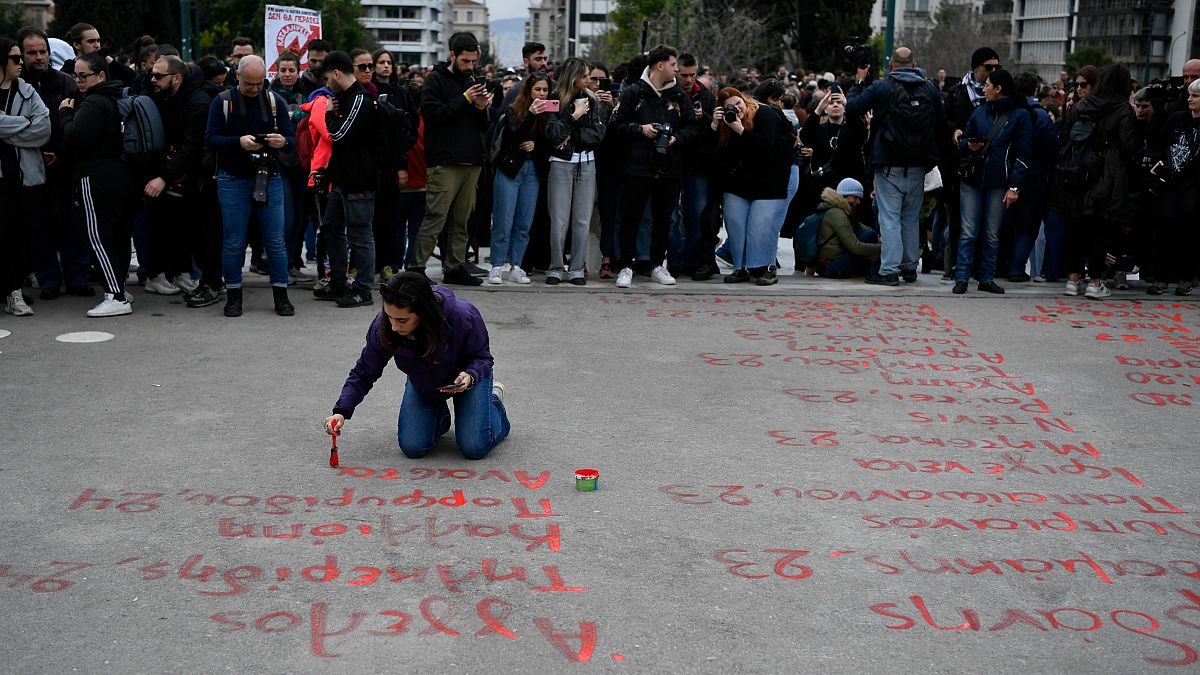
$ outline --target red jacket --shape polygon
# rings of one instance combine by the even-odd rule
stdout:
[[[303,104],[299,107],[310,114],[306,122],[298,131],[298,135],[306,133],[310,136],[305,140],[312,148],[312,157],[309,169],[308,187],[314,187],[312,176],[314,172],[327,167],[332,155],[332,140],[326,125],[326,117],[327,97],[319,96],[310,101]],[[301,139],[297,137],[297,144],[301,144]]]

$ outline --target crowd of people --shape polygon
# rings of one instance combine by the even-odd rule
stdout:
[[[269,69],[249,38],[234,39],[228,57],[185,62],[176,48],[143,37],[128,62],[105,55],[98,28],[79,23],[64,37],[74,54],[56,53],[57,41],[32,26],[0,41],[0,174],[5,312],[32,316],[30,288],[49,301],[63,293],[102,298],[88,316],[131,314],[134,300],[126,286],[134,249],[138,282],[150,293],[182,296],[193,309],[223,303],[226,317],[243,314],[243,269],[269,277],[276,314],[295,314],[289,287],[312,285],[312,298],[346,307],[371,306],[380,283],[403,271],[424,275],[430,259],[439,258],[443,285],[528,284],[539,274],[546,285],[604,283],[630,289],[637,277],[672,286],[678,277],[767,286],[778,283],[780,237],[791,238],[797,276],[864,277],[867,284],[896,286],[935,271],[961,295],[975,278],[980,292],[1004,293],[998,282],[1063,282],[1065,294],[1103,298],[1138,274],[1149,294],[1189,295],[1200,270],[1200,59],[1185,64],[1181,84],[1138,85],[1124,65],[1087,66],[1050,84],[1030,72],[1010,72],[990,47],[975,49],[962,80],[924,73],[911,49],[897,48],[881,76],[865,63],[844,73],[712,72],[697,56],[662,45],[615,67],[574,57],[556,63],[539,42],[524,45],[520,70],[480,66],[480,43],[468,32],[449,37],[447,61],[428,67],[400,63],[387,50],[339,49],[323,39],[310,42],[304,57],[285,51]]]

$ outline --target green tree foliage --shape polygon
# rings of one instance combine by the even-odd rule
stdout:
[[[55,18],[48,31],[51,36],[62,37],[72,25],[83,22],[95,26],[101,35],[103,49],[111,54],[129,53],[134,42],[143,35],[149,35],[161,44],[179,44],[180,35],[179,20],[179,2],[170,0],[58,0],[55,4]]]
[[[681,0],[680,8],[682,43],[678,48],[694,53],[702,61],[720,69],[722,64],[752,65],[773,70],[776,65],[786,63],[794,68],[844,69],[842,49],[853,36],[865,41],[870,38],[869,17],[873,0]],[[675,42],[676,0],[619,0],[617,9],[612,13],[614,28],[604,35],[597,46],[597,55],[610,62],[625,60],[638,53],[643,19],[650,20],[648,45]]]
[[[24,17],[23,11],[18,7],[7,5],[0,5],[0,35],[14,39],[19,29],[27,23]]]
[[[1065,57],[1066,68],[1071,72],[1075,72],[1084,66],[1089,65],[1100,67],[1112,63],[1113,59],[1102,46],[1084,44],[1079,46],[1072,52],[1068,53]]]

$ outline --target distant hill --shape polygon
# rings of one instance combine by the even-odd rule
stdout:
[[[499,51],[497,57],[499,67],[519,67],[521,63],[521,49],[525,40],[525,34],[526,18],[511,18],[493,21],[490,24],[491,33],[498,39]]]

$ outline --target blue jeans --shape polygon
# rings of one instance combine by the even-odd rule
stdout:
[[[492,266],[501,266],[508,260],[519,266],[525,254],[539,191],[539,179],[534,161],[530,159],[525,162],[515,178],[510,178],[501,171],[496,172],[493,188],[493,216],[490,257]]]
[[[69,286],[87,285],[91,261],[81,233],[76,233],[73,227],[74,218],[70,211],[72,207],[71,185],[56,178],[48,182],[47,187],[25,188],[31,221],[26,224],[32,244],[33,266],[41,288],[59,288],[64,282]],[[15,217],[10,213],[5,217]]]
[[[774,265],[777,254],[779,233],[788,205],[788,199],[761,199],[751,201],[727,192],[724,196],[724,218],[734,269],[747,269]]]
[[[700,250],[701,238],[700,217],[709,200],[710,194],[708,176],[702,173],[683,175],[681,185],[681,203],[679,209],[681,217],[674,220],[671,233],[669,263],[692,269],[701,259]]]
[[[1003,198],[1007,188],[977,188],[963,182],[960,187],[960,209],[961,231],[958,244],[957,262],[955,268],[956,282],[969,281],[973,265],[976,241],[982,233],[978,279],[981,284],[994,281],[1000,238],[1000,227],[1007,210],[1004,205]]]
[[[370,290],[373,285],[375,270],[375,248],[373,227],[374,193],[369,191],[349,193],[335,186],[331,191],[326,209],[324,226],[329,227],[329,252],[331,285],[340,287],[347,286],[347,255],[349,249],[351,266],[356,268],[357,273],[354,283],[361,289]]]
[[[287,256],[284,243],[284,210],[282,181],[279,176],[272,176],[268,182],[268,201],[264,206],[252,202],[254,180],[236,177],[221,171],[217,179],[218,196],[221,209],[223,225],[222,266],[227,288],[238,289],[242,287],[242,268],[244,264],[249,220],[252,208],[261,229],[263,242],[268,256],[269,277],[272,287],[286,288],[288,284]]]
[[[1024,272],[1026,263],[1030,261],[1036,246],[1042,222],[1048,210],[1048,191],[1040,185],[1027,184],[1020,193],[1018,202],[1014,206],[1014,211],[1012,256],[1009,261],[1008,276],[1016,276]],[[1040,264],[1033,266],[1031,276],[1036,276],[1040,270]]]
[[[915,271],[921,248],[919,236],[919,218],[924,198],[924,171],[916,167],[886,167],[876,169],[875,174],[876,205],[882,245],[880,275],[898,274],[901,270]]]
[[[826,263],[825,267],[818,272],[822,278],[830,278],[841,279],[864,275],[869,271],[877,269],[879,263],[845,250],[840,256]],[[879,239],[878,234],[873,230],[864,227],[857,230],[856,235],[859,241],[865,243],[876,243]]]
[[[303,268],[301,250],[305,236],[305,230],[307,225],[306,190],[306,177],[282,177],[282,183],[284,194],[285,249],[288,253],[289,267]]]
[[[503,403],[492,394],[493,376],[488,375],[469,390],[452,398],[455,409],[455,433],[457,444],[464,457],[474,460],[483,458],[510,433],[510,424]],[[439,399],[431,400],[424,397],[407,382],[397,421],[397,439],[402,452],[409,458],[420,458],[429,453],[440,438],[450,429],[451,417],[447,403]]]

